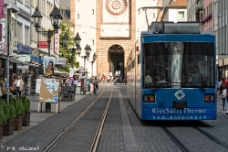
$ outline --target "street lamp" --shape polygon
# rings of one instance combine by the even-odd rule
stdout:
[[[46,31],[47,30],[40,30],[38,29],[42,26],[41,25],[42,16],[39,10],[38,5],[35,10],[35,11],[32,16],[34,24],[35,29],[36,27],[36,32],[41,33],[43,36],[47,36],[48,40],[48,56],[50,56],[50,49],[51,37],[55,34],[53,33],[57,33],[60,26],[60,23],[63,18],[61,14],[60,15],[60,11],[55,5],[54,7],[51,13],[50,12],[51,23],[54,28],[54,30],[50,30],[50,29]],[[51,112],[51,105],[50,103],[46,103],[46,112]]]
[[[79,35],[79,33],[77,33],[74,39],[74,41],[76,48],[77,54],[80,55],[81,51],[81,46],[80,45],[81,39]]]
[[[94,51],[93,57],[91,62],[92,66],[92,70],[91,75],[93,78],[93,63],[95,62],[96,58],[96,53]]]
[[[79,35],[79,33],[77,33],[75,38],[74,39],[75,44],[77,47],[77,44],[80,45],[81,39]]]
[[[50,49],[51,37],[55,34],[53,33],[57,33],[60,26],[60,22],[63,18],[58,8],[54,7],[51,13],[50,12],[51,23],[54,28],[54,30],[50,30],[50,28],[48,31],[44,30],[40,30],[38,29],[42,26],[41,25],[42,16],[39,10],[38,5],[35,10],[35,11],[32,16],[34,24],[35,29],[36,27],[36,32],[40,33],[44,36],[47,36],[48,40],[48,56],[50,56]]]
[[[86,44],[86,45],[85,49],[84,47],[85,53],[86,54],[82,55],[82,58],[84,58],[84,70],[85,72],[86,62],[86,58],[89,57],[91,50],[90,45]]]

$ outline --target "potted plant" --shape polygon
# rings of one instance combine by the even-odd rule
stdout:
[[[4,101],[0,101],[0,141],[3,137],[3,124],[6,123],[7,119],[8,119],[6,114],[5,113],[3,108],[3,104],[6,103]]]
[[[14,119],[14,131],[18,131],[18,130],[22,129],[22,115],[24,115],[24,111],[25,112],[23,104],[21,98],[13,98],[12,100],[15,107],[16,115],[16,117]]]
[[[13,134],[14,130],[14,119],[16,115],[15,107],[11,99],[10,98],[9,104],[5,101],[4,100],[3,108],[5,113],[7,117],[7,120],[5,124],[3,124],[3,135],[9,136]]]
[[[30,123],[30,103],[29,99],[24,96],[23,98],[22,96],[22,101],[24,108],[25,112],[22,118],[22,126],[28,126]]]

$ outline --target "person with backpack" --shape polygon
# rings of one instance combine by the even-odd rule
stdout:
[[[98,81],[96,76],[93,81],[94,89],[93,93],[96,95],[97,95],[96,91],[98,88]]]

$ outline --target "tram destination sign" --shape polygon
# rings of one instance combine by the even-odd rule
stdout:
[[[149,118],[153,120],[201,120],[212,119],[216,119],[216,108],[144,108],[144,114],[149,120]]]

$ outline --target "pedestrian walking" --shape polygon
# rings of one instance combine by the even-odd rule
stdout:
[[[107,77],[107,82],[110,82],[110,76]]]
[[[93,81],[94,91],[93,92],[96,96],[97,94],[96,90],[98,89],[98,81],[96,76]]]
[[[217,94],[217,99],[220,95],[220,89],[222,82],[222,78],[219,82],[217,78],[216,82]]]
[[[125,75],[124,82],[125,86],[127,83],[127,77]]]
[[[228,106],[227,102],[228,98],[228,91],[226,94],[226,102],[225,100],[226,112],[224,113],[228,114]],[[228,89],[228,79],[226,77],[226,81],[225,79],[223,87],[227,89]]]
[[[221,80],[222,82],[220,86],[220,97],[222,100],[222,107],[223,113],[227,113],[225,112],[228,111],[227,107],[226,106],[227,103],[225,102],[227,102],[226,99],[227,90],[224,86],[225,82],[225,78],[222,78]]]
[[[114,85],[116,85],[116,75],[114,73],[113,80]]]
[[[120,74],[120,84],[124,83],[122,82],[123,78],[122,74],[121,76]]]
[[[102,80],[103,85],[104,84],[105,78],[104,73],[101,78]]]
[[[2,86],[2,99],[5,99],[6,101],[7,97],[7,89],[8,87],[7,82],[7,78],[4,78],[4,80]]]
[[[16,80],[14,82],[15,87],[16,91],[16,93],[17,97],[21,97],[21,93],[23,90],[24,84],[20,76],[21,75],[18,75]]]

